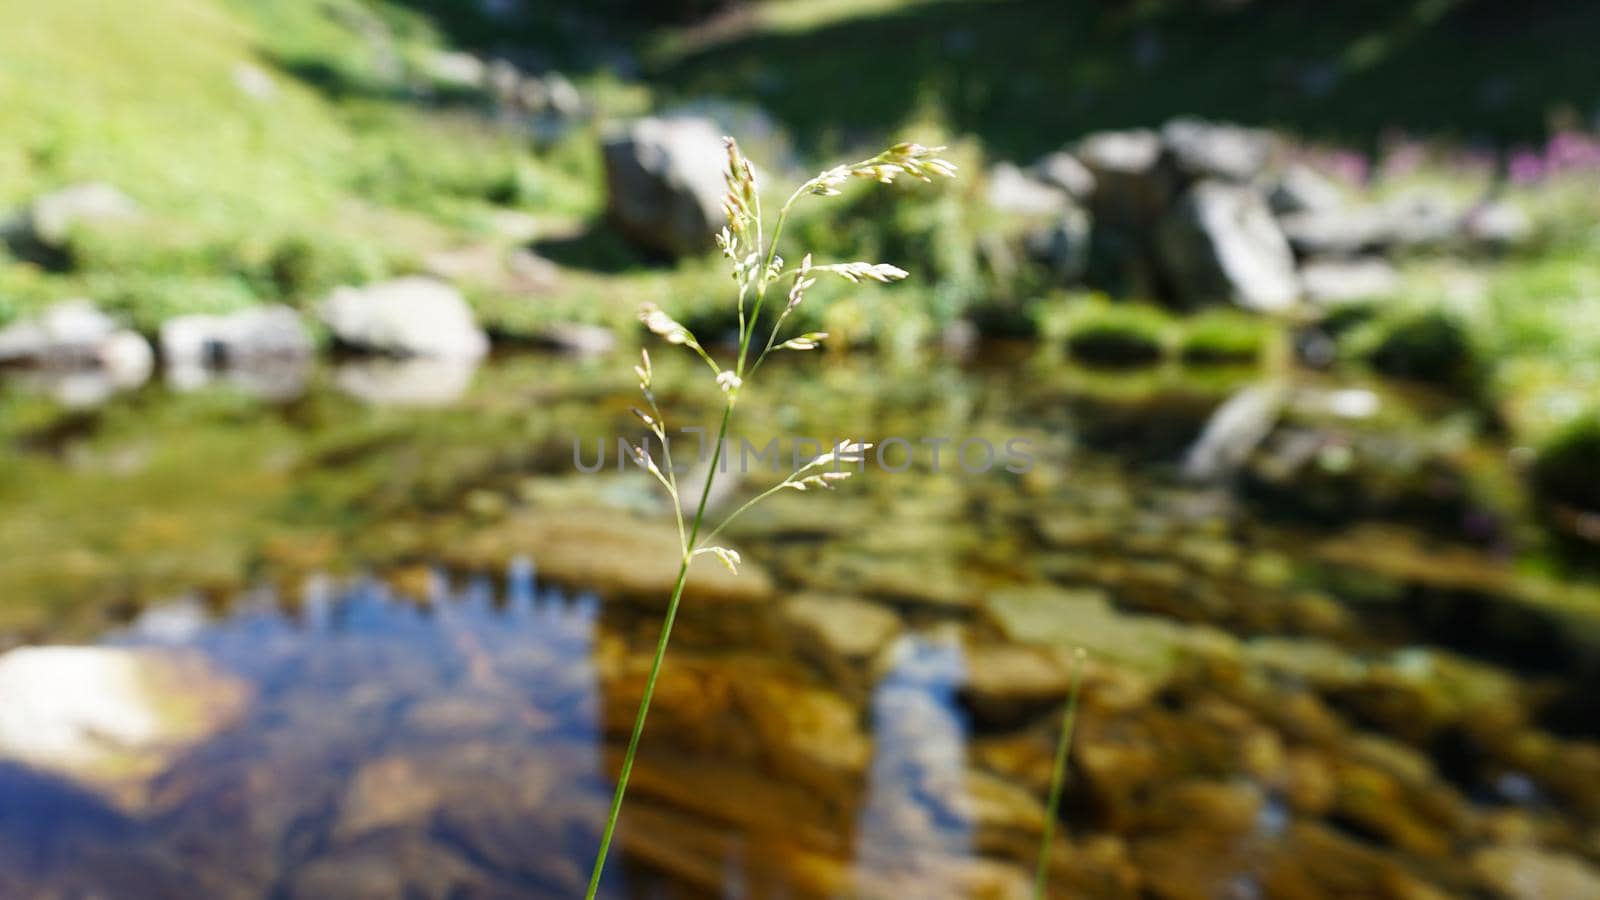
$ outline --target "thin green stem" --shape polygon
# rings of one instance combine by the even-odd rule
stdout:
[[[644,394],[657,424],[652,430],[663,443],[663,459],[668,491],[672,505],[681,549],[685,554],[689,551],[682,508],[675,471],[670,451],[670,442],[665,433],[665,422],[652,391],[646,390]]]
[[[618,779],[602,838],[586,893],[586,900],[593,900],[597,895],[605,864],[617,823],[657,681],[661,670],[692,559],[692,549],[703,521],[705,510],[719,464],[733,409],[732,399],[726,405],[708,470],[673,591],[658,639],[657,646]]]
[[[1084,653],[1081,649],[1075,652],[1072,666],[1070,691],[1054,761],[1045,821],[1037,861],[1033,900],[1044,900],[1048,880],[1049,858],[1065,780],[1068,759],[1078,706]]]
[[[727,526],[742,514],[761,501],[782,489],[786,488],[789,483],[787,479],[785,481],[773,486],[750,500],[731,513],[709,532],[706,538],[708,542],[716,537]]]

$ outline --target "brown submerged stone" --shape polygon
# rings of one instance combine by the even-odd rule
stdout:
[[[475,571],[503,571],[515,557],[531,558],[541,578],[664,608],[670,598],[679,566],[680,553],[677,533],[671,520],[640,519],[618,511],[570,510],[556,512],[531,510],[518,513],[438,549],[447,565]],[[760,565],[748,559],[736,575],[708,555],[694,560],[684,598],[703,603],[740,603],[767,599],[773,592],[772,582]]]

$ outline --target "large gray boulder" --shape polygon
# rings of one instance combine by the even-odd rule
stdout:
[[[291,308],[283,305],[271,305],[242,310],[228,315],[196,315],[180,316],[163,323],[160,330],[160,342],[163,359],[170,366],[197,365],[239,365],[305,358],[313,352],[313,341],[299,314]]]
[[[1297,303],[1300,291],[1291,248],[1259,193],[1249,187],[1203,180],[1186,191],[1158,231],[1157,245],[1162,267],[1179,299],[1192,304],[1231,302],[1255,311],[1281,311]]]
[[[990,168],[987,180],[986,199],[991,207],[1005,213],[1026,216],[1046,216],[1064,210],[1071,202],[1065,191],[1025,172],[1013,163],[1001,162]]]
[[[1085,164],[1069,152],[1060,151],[1044,156],[1032,166],[1031,173],[1033,177],[1064,192],[1075,202],[1084,203],[1092,197],[1096,187],[1095,176]]]
[[[623,233],[642,247],[674,256],[699,254],[713,247],[713,233],[725,223],[722,205],[726,156],[718,129],[710,120],[701,118],[645,118],[630,123],[625,130],[607,140],[602,148],[608,189],[608,218]]]
[[[1077,149],[1077,156],[1091,174],[1096,184],[1090,207],[1097,224],[1117,228],[1146,228],[1158,219],[1167,206],[1169,185],[1158,168],[1162,150],[1160,138],[1153,131],[1137,129],[1096,133],[1083,139]]]
[[[338,342],[351,349],[392,356],[412,356],[474,360],[487,354],[489,339],[476,323],[469,305],[456,287],[428,277],[412,276],[355,288],[339,288],[323,303],[319,314]]]
[[[1269,132],[1223,123],[1215,123],[1195,118],[1184,117],[1172,120],[1162,127],[1160,136],[1165,162],[1185,181],[1200,179],[1214,179],[1240,183],[1250,183],[1264,172],[1272,156],[1273,142]]]

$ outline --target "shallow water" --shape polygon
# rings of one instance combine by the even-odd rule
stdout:
[[[1051,879],[1057,896],[1413,896],[1588,888],[1600,856],[1600,594],[1580,577],[1549,575],[1505,450],[1471,437],[1448,402],[1384,386],[1180,369],[1101,375],[1009,351],[994,359],[887,367],[859,358],[782,371],[740,411],[757,447],[773,436],[1028,439],[1031,472],[932,470],[925,452],[908,473],[868,472],[829,496],[784,494],[728,530],[747,567],[737,579],[709,568],[692,581],[634,779],[607,887],[615,897],[1026,897],[1072,650],[1089,650],[1083,709]],[[640,471],[574,472],[571,441],[637,435],[624,363],[521,356],[464,374],[306,371],[302,390],[254,392],[250,381],[144,388],[92,409],[62,409],[28,383],[0,388],[5,464],[0,480],[0,645],[84,643],[202,659],[211,676],[182,690],[236,685],[243,700],[197,738],[113,777],[0,760],[0,897],[567,897],[581,894],[672,574],[672,517]],[[1206,487],[1181,478],[1184,455],[1228,398],[1265,383],[1290,397],[1285,418],[1237,479]],[[693,370],[662,362],[670,408],[710,409]],[[724,509],[766,483],[763,472],[735,480]]]

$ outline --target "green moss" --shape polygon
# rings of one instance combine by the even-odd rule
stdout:
[[[1108,366],[1135,366],[1151,364],[1160,360],[1167,350],[1172,323],[1167,315],[1154,307],[1130,303],[1106,303],[1086,299],[1067,314],[1063,325],[1065,343],[1074,357],[1088,364]]]
[[[1246,363],[1260,360],[1273,333],[1272,323],[1259,317],[1231,310],[1213,310],[1193,316],[1183,324],[1182,333],[1179,343],[1180,355],[1185,361],[1197,363]]]

